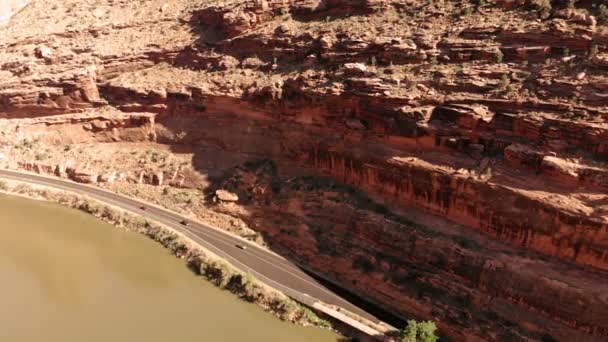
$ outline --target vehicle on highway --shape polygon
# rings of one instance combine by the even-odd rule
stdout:
[[[148,209],[144,206],[140,206],[139,208],[140,210],[144,210],[144,211]]]
[[[180,223],[181,224],[185,226],[188,226],[189,224],[189,222],[185,220],[181,220]]]
[[[240,249],[245,250],[247,249],[247,246],[242,244],[236,244],[235,246]]]

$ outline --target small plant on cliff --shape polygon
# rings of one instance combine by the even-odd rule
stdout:
[[[547,18],[550,16],[552,8],[551,0],[532,0],[531,3],[532,7],[537,10],[541,18]]]
[[[418,322],[414,320],[408,320],[407,325],[401,332],[399,340],[401,342],[436,342],[438,338],[435,333],[437,329],[435,323],[431,321]]]
[[[503,52],[499,49],[498,48],[495,54],[495,59],[497,63],[502,63],[504,58],[504,56]]]
[[[497,86],[496,91],[498,93],[504,93],[507,89],[511,81],[508,75],[504,74],[503,74],[500,81]]]
[[[569,8],[574,9],[576,6],[576,2],[578,2],[578,0],[567,0],[567,2],[566,7]]]
[[[50,158],[50,155],[46,152],[40,152],[35,155],[35,159],[38,161],[44,161]]]
[[[592,45],[589,51],[588,56],[589,59],[592,59],[596,57],[599,51],[599,50],[598,46],[594,44],[595,45]]]
[[[599,6],[599,10],[598,17],[600,23],[604,24],[608,24],[608,6],[603,4]]]

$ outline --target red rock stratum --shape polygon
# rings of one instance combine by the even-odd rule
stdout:
[[[460,341],[552,340],[565,341],[603,341],[608,339],[608,43],[608,10],[598,1],[578,1],[573,8],[554,0],[549,8],[538,1],[289,0],[221,1],[33,0],[0,30],[0,103],[2,156],[4,164],[114,188],[136,189],[135,195],[166,199],[177,192],[191,194],[182,208],[202,217],[227,223],[226,228],[261,236],[271,248],[332,279],[405,318],[433,319],[445,337]]]

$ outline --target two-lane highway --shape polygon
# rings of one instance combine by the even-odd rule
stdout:
[[[141,215],[179,231],[212,252],[225,259],[241,270],[252,274],[265,283],[300,301],[310,305],[317,301],[338,306],[374,321],[379,322],[375,317],[344,299],[321,284],[292,263],[276,254],[233,235],[199,222],[195,222],[174,212],[95,187],[70,181],[27,173],[4,170],[0,170],[0,178],[30,183],[81,194],[101,202]],[[183,219],[189,222],[187,226],[180,223]],[[247,249],[241,249],[236,245],[246,245]],[[140,209],[145,206],[145,210]]]

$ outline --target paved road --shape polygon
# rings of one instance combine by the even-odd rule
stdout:
[[[211,227],[203,223],[194,222],[174,212],[145,204],[139,201],[94,187],[65,180],[14,171],[0,170],[0,178],[21,181],[73,192],[80,193],[104,203],[110,204],[132,212],[143,215],[152,220],[166,225],[183,233],[209,250],[224,258],[243,271],[250,272],[262,281],[286,294],[291,297],[310,305],[319,300],[323,302],[341,307],[377,322],[375,317],[344,299],[322,285],[286,259],[230,234]],[[239,249],[235,244],[247,244],[247,250]],[[179,223],[185,219],[190,222],[187,227]],[[139,209],[145,205],[147,210]]]

